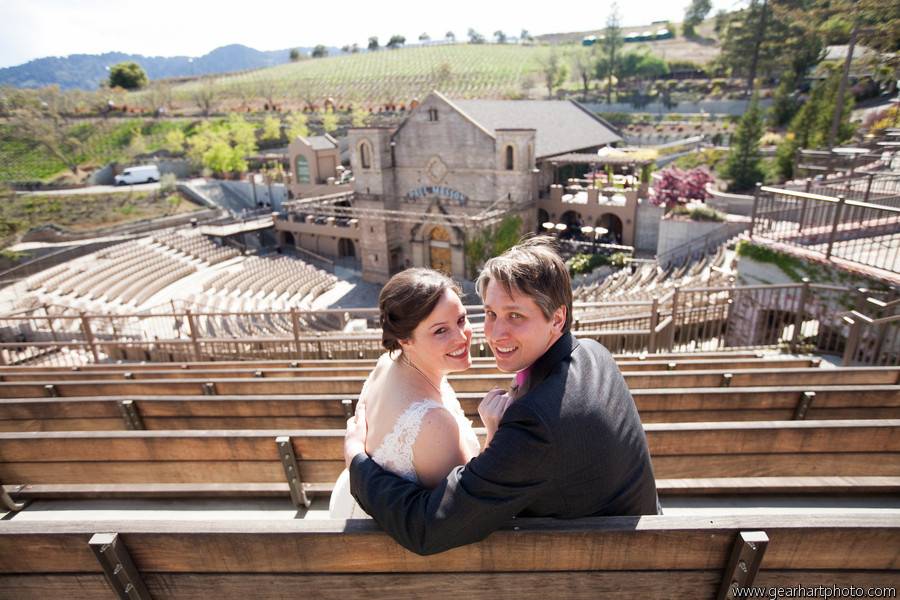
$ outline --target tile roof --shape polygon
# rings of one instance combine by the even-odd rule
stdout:
[[[600,119],[575,102],[570,101],[460,100],[448,100],[472,120],[491,132],[501,129],[535,129],[535,158],[541,158],[617,142],[623,139]]]

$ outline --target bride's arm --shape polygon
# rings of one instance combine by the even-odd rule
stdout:
[[[433,488],[443,481],[454,467],[465,464],[472,458],[463,446],[457,421],[449,411],[442,409],[430,409],[424,416],[413,449],[413,466],[422,485],[428,488]]]

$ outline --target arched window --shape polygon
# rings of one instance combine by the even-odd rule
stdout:
[[[514,170],[514,150],[512,145],[507,145],[505,151],[505,170]]]
[[[360,161],[362,169],[371,169],[371,151],[368,142],[365,141],[360,144],[359,149]]]
[[[296,157],[295,168],[295,173],[296,177],[295,182],[303,184],[307,184],[311,183],[309,165],[307,160],[304,156],[300,155]]]

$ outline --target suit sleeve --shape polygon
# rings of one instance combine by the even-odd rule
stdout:
[[[466,465],[455,468],[441,484],[430,490],[408,481],[383,469],[365,454],[356,455],[350,467],[351,491],[363,509],[399,543],[412,552],[423,555],[438,553],[462,545],[482,540],[523,510],[549,485],[552,467],[550,431],[541,418],[526,406],[513,404],[507,411],[489,447]]]

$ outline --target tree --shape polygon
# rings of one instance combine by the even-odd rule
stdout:
[[[73,128],[70,119],[62,109],[64,103],[57,88],[49,88],[38,98],[38,102],[24,102],[18,103],[10,102],[10,111],[9,125],[15,136],[37,144],[65,165],[73,174],[77,173],[80,153],[90,128]]]
[[[467,34],[470,44],[481,44],[485,43],[485,39],[482,35],[472,28],[469,28]]]
[[[587,101],[587,96],[591,79],[593,78],[596,67],[596,58],[594,53],[593,46],[589,47],[580,47],[575,50],[572,56],[573,73],[581,80],[583,92],[582,97],[583,101]]]
[[[197,87],[193,93],[193,98],[195,103],[201,110],[204,116],[209,116],[216,106],[218,98],[218,91],[215,86],[214,81],[210,78],[205,78]]]
[[[327,48],[323,45],[320,44],[315,46],[311,54],[312,58],[320,58],[328,56],[328,52]]]
[[[368,45],[367,47],[369,51],[377,51],[379,48],[379,40],[377,36],[372,36],[368,38]]]
[[[757,96],[754,94],[747,110],[741,119],[731,145],[731,149],[724,165],[723,176],[731,181],[729,187],[732,191],[751,189],[758,182],[763,181],[764,175],[761,167],[760,140],[763,134],[763,122]]]
[[[136,62],[123,62],[115,65],[110,69],[109,82],[110,87],[119,87],[128,90],[135,90],[140,89],[146,86],[149,80],[144,70]]]
[[[404,45],[406,41],[405,36],[395,34],[391,36],[388,43],[386,45],[387,48],[392,49],[396,49]]]
[[[660,171],[659,176],[654,183],[651,201],[654,205],[663,206],[668,210],[680,205],[686,204],[693,200],[705,201],[710,195],[706,189],[707,184],[713,182],[714,178],[703,168],[696,168],[685,171],[674,166],[670,166]]]
[[[523,29],[520,33],[519,40],[522,42],[530,42],[535,41],[533,37],[527,29]]]
[[[497,30],[493,34],[497,44],[505,44],[507,41],[507,37],[505,33],[501,30]]]
[[[706,17],[712,8],[711,0],[692,0],[685,12],[683,24],[684,37],[692,37],[696,35],[695,29]]]
[[[607,86],[607,104],[611,103],[611,98],[613,82],[613,78],[618,66],[618,52],[623,43],[620,24],[620,17],[617,3],[613,2],[607,19],[602,48],[606,66]]]
[[[262,129],[261,139],[266,140],[279,140],[281,137],[281,123],[279,119],[273,116],[269,115],[264,118]]]
[[[166,133],[164,147],[167,151],[173,154],[180,154],[184,151],[185,141],[185,133],[180,129],[173,129]]]
[[[290,112],[286,118],[288,140],[292,141],[298,137],[308,137],[309,133],[306,115],[300,112]]]
[[[456,37],[453,31],[447,31],[445,34],[445,38],[447,41],[454,42],[456,41]]]
[[[555,49],[548,54],[543,55],[539,57],[538,61],[548,92],[548,97],[553,97],[553,90],[563,84],[566,80],[568,73],[566,65],[564,65]]]
[[[421,42],[427,42],[431,40],[430,36],[426,33],[424,32],[419,35],[418,40]]]
[[[245,121],[240,115],[232,113],[226,121],[214,125],[205,120],[188,141],[188,155],[194,162],[219,173],[237,172],[242,173],[248,170],[246,157],[256,153],[255,131],[253,126]]]
[[[362,107],[357,105],[353,109],[351,113],[351,127],[365,127],[369,115]]]
[[[299,61],[301,56],[299,50],[296,48],[292,48],[294,49],[291,49],[289,54],[289,58],[291,62],[297,62]]]
[[[323,113],[321,117],[323,130],[327,133],[332,133],[337,130],[339,123],[339,119],[337,114],[330,108]]]

